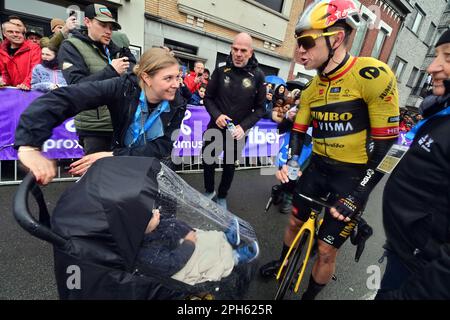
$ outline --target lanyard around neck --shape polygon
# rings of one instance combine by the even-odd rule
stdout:
[[[105,46],[105,53],[108,59],[108,63],[111,64],[112,64],[112,61],[110,57],[110,52],[107,46]]]
[[[169,107],[169,104],[167,100],[162,101],[155,110],[146,120],[144,117],[148,112],[148,106],[146,97],[144,92],[142,89],[139,100],[139,104],[135,113],[134,118],[134,123],[139,124],[133,128],[133,139],[130,145],[132,145],[138,140],[141,135],[145,135],[145,133],[150,129],[153,124],[159,117],[161,113],[166,111]],[[145,123],[143,122],[145,120]]]

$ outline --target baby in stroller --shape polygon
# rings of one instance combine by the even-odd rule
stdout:
[[[207,281],[219,281],[231,273],[235,265],[251,262],[259,255],[259,248],[257,242],[253,241],[247,245],[240,245],[239,222],[235,217],[226,232],[212,230],[208,231],[192,228],[185,222],[173,217],[161,217],[160,209],[153,209],[151,218],[146,228],[145,235],[138,254],[138,264],[147,266],[146,272],[157,273],[191,285]]]
[[[153,158],[123,156],[101,159],[94,164],[83,177],[64,191],[50,216],[42,193],[29,174],[16,193],[14,209],[16,219],[23,228],[36,237],[53,244],[54,252],[54,268],[59,297],[63,299],[190,299],[205,295],[218,299],[243,299],[256,270],[255,260],[258,254],[257,238],[252,226],[201,195],[174,172]],[[33,218],[27,204],[30,191],[34,196],[39,206],[39,222]],[[207,250],[210,240],[203,241],[204,235],[216,236],[216,244]],[[214,261],[220,253],[226,263]],[[161,208],[158,212],[149,208]]]

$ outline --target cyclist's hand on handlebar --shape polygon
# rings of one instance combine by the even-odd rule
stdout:
[[[46,185],[51,182],[56,175],[56,167],[55,162],[44,157],[39,150],[33,148],[28,146],[21,146],[18,151],[18,156],[23,165],[28,168],[35,177],[38,184]]]
[[[331,215],[338,220],[348,222],[360,211],[360,203],[353,195],[348,195],[347,197],[343,197],[338,199],[330,210]]]
[[[277,171],[275,175],[278,180],[283,183],[287,183],[289,182],[288,171],[288,167],[287,165],[283,165],[282,168]],[[300,169],[298,174],[299,178],[302,174],[302,172]]]

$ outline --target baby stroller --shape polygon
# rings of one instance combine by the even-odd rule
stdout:
[[[255,262],[235,266],[232,273],[218,281],[208,281],[193,285],[147,272],[144,266],[137,263],[136,258],[152,208],[159,207],[161,211],[183,220],[193,227],[205,230],[225,230],[234,216],[197,192],[172,171],[155,159],[140,157],[111,157],[98,160],[81,179],[69,187],[61,196],[51,216],[46,206],[43,194],[31,174],[27,175],[18,189],[14,199],[13,213],[19,224],[30,234],[53,245],[54,253],[54,270],[60,299],[198,299],[206,297],[217,299],[242,299],[248,287],[255,270]],[[257,240],[254,231],[248,223],[239,219],[241,242]],[[39,206],[39,221],[35,219],[29,211],[28,197],[31,192]]]

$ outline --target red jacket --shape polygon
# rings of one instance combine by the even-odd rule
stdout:
[[[22,45],[12,57],[8,55],[8,48],[11,44],[7,39],[1,44],[0,51],[0,63],[1,65],[0,70],[2,73],[3,82],[9,86],[16,86],[20,84],[24,84],[31,88],[31,80],[33,67],[41,62],[41,50],[39,46],[26,39]]]
[[[195,83],[196,73],[193,71],[192,71],[185,77],[184,82],[186,86],[190,91],[191,93],[195,93],[200,87],[202,83],[206,83],[202,78],[202,81],[198,83]]]

